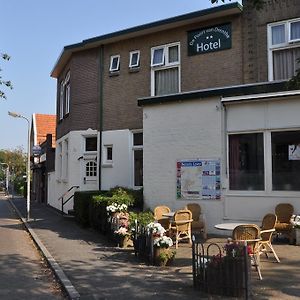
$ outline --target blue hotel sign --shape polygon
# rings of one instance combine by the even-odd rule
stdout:
[[[202,54],[219,51],[231,48],[232,40],[231,27],[231,23],[226,24],[218,25],[212,27],[204,28],[188,32],[188,54],[189,56],[193,55]]]

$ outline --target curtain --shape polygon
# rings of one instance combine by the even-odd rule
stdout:
[[[297,39],[299,39],[300,37],[300,21],[298,22],[293,22],[291,25],[291,38],[292,40]]]
[[[297,59],[300,58],[300,48],[289,48],[291,49],[287,49],[278,51],[273,51],[273,62],[274,76],[274,80],[288,79],[295,75],[296,70],[300,67],[299,63],[297,63]]]
[[[283,24],[281,25],[273,26],[272,29],[272,45],[274,45],[281,44],[286,42],[285,39],[285,25]]]
[[[155,71],[155,95],[164,95],[171,94],[179,92],[179,72],[178,67],[173,67],[175,68],[170,68],[162,70],[159,70]]]

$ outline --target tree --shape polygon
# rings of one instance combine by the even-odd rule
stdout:
[[[8,88],[12,89],[12,86],[11,81],[3,80],[1,74],[0,76],[0,86],[3,85],[7,87]],[[10,60],[10,56],[9,55],[4,53],[0,53],[0,57],[4,60],[8,61]],[[4,91],[0,90],[0,98],[6,99],[6,96]],[[0,69],[0,73],[2,71],[1,67]]]
[[[263,8],[264,4],[265,4],[265,0],[248,0],[249,2],[250,3],[251,3],[254,8],[258,10]],[[218,0],[210,0],[212,4],[218,3],[220,1]],[[225,0],[219,0],[224,3],[227,1]],[[232,0],[228,0],[230,1]]]
[[[10,178],[10,182],[13,182],[14,184],[15,189],[17,193],[22,194],[22,190],[24,186],[25,181],[24,176],[26,173],[26,164],[27,160],[26,158],[27,156],[22,147],[20,147],[13,150],[0,150],[0,163],[4,163],[8,165],[9,166]],[[2,167],[1,169],[0,167],[0,181],[4,180],[6,175],[5,172],[6,167]]]

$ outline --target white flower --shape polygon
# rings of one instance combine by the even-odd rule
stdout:
[[[146,227],[147,229],[152,231],[153,234],[157,235],[162,236],[164,235],[166,231],[163,226],[159,223],[155,222],[153,222],[149,223]]]
[[[167,248],[172,246],[173,244],[173,242],[171,238],[166,236],[163,236],[159,237],[155,239],[154,240],[154,246],[162,248]]]

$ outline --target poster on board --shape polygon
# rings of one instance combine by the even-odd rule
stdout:
[[[289,145],[288,151],[289,159],[290,160],[300,160],[300,144],[295,144],[293,145]]]
[[[219,200],[221,195],[220,188],[220,160],[196,159],[191,160],[183,160],[177,161],[177,199],[188,200],[194,199],[195,200],[211,200],[209,199]]]

